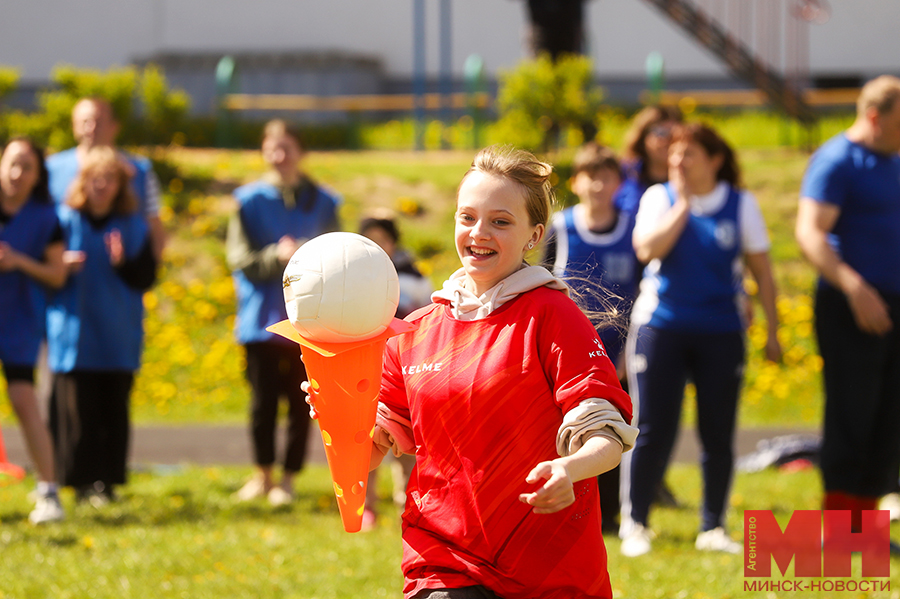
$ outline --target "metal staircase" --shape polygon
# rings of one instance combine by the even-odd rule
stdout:
[[[800,34],[806,34],[805,26],[812,21],[821,21],[823,14],[827,19],[827,7],[822,0],[788,0],[789,17],[797,23],[784,22],[786,53],[794,53],[793,77],[787,77],[773,64],[777,60],[770,54],[767,61],[750,45],[748,33],[754,20],[759,37],[763,39],[765,33],[770,39],[781,30],[780,22],[766,22],[774,14],[771,1],[738,0],[738,4],[731,3],[732,27],[727,27],[722,19],[713,15],[714,10],[721,14],[729,3],[715,0],[643,0],[662,12],[727,65],[732,73],[765,93],[771,104],[809,128],[816,122],[816,114],[812,107],[804,101],[801,86],[804,74],[802,60],[797,58],[808,49],[808,39],[799,40]]]

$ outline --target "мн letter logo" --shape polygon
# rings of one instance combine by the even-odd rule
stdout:
[[[794,558],[794,576],[800,577],[847,577],[851,575],[851,552],[862,552],[862,575],[866,577],[888,577],[890,573],[889,511],[862,511],[862,531],[851,532],[850,512],[843,510],[796,510],[783,532],[770,510],[747,510],[744,515],[745,577],[770,577],[772,557],[783,575]],[[824,513],[824,528],[829,534],[822,535]]]

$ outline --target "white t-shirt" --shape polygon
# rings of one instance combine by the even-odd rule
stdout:
[[[755,196],[746,190],[741,190],[739,204],[739,222],[742,253],[749,254],[765,252],[770,249],[770,241],[765,222]],[[664,185],[656,184],[647,189],[641,199],[635,222],[634,236],[637,237],[655,229],[663,214],[671,208],[672,204]],[[689,198],[692,213],[699,215],[713,214],[721,209],[725,204],[730,186],[725,182],[719,182],[710,193]]]

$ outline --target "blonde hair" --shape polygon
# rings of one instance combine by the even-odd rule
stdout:
[[[532,226],[539,224],[548,225],[555,200],[555,194],[551,183],[552,165],[539,160],[530,152],[507,145],[493,145],[485,148],[478,152],[462,181],[471,173],[476,171],[511,180],[520,185],[525,194],[526,208]],[[614,327],[621,331],[625,331],[624,313],[616,307],[616,303],[620,298],[587,277],[565,277],[564,282],[569,286],[570,296],[595,327],[599,329]],[[596,295],[602,305],[602,310],[590,310],[589,299]],[[586,284],[588,289],[579,289],[574,286],[578,283]]]
[[[875,108],[879,114],[883,115],[891,112],[900,97],[900,78],[888,75],[882,75],[866,83],[863,87],[857,101],[857,111],[858,115],[863,115],[871,108]]]
[[[469,174],[476,171],[491,175],[508,179],[518,184],[525,194],[526,208],[531,225],[541,224],[547,226],[555,199],[555,194],[551,183],[552,165],[538,160],[532,153],[507,145],[494,145],[482,149],[474,158],[470,168],[463,178],[463,182]]]
[[[138,202],[130,186],[130,174],[128,169],[116,152],[110,147],[103,146],[93,148],[88,152],[73,185],[72,190],[66,202],[72,208],[81,211],[86,210],[87,200],[86,183],[90,176],[97,171],[112,166],[116,172],[119,189],[112,205],[111,213],[122,215],[133,214],[138,208]]]

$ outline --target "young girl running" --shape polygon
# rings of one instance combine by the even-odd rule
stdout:
[[[630,449],[637,431],[630,426],[631,407],[592,324],[568,296],[567,287],[541,266],[528,266],[524,256],[542,240],[549,219],[552,198],[551,167],[525,152],[506,148],[487,148],[479,153],[458,188],[454,241],[462,265],[434,296],[437,302],[406,317],[418,326],[417,330],[388,341],[372,461],[377,464],[388,450],[415,454],[416,464],[409,485],[409,499],[402,517],[404,592],[406,599],[475,597],[536,598],[611,597],[595,476],[617,465],[623,450]]]

